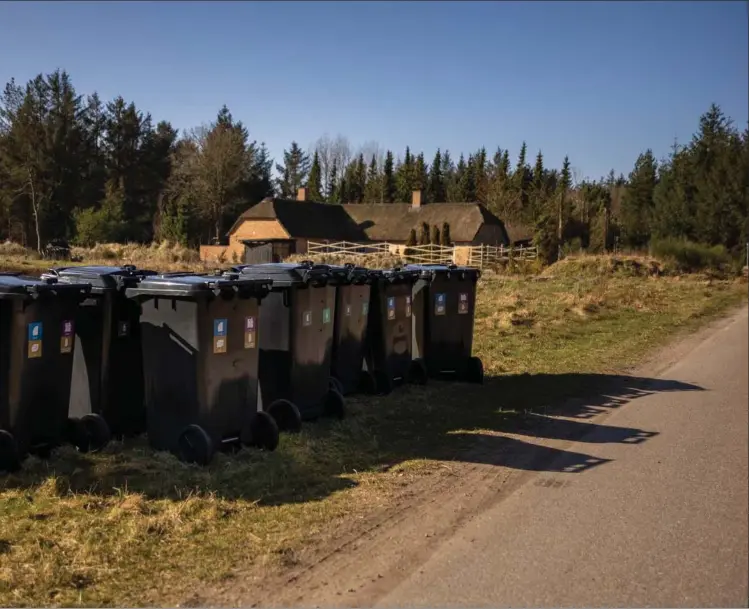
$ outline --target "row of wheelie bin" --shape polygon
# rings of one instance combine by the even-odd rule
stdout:
[[[428,378],[447,375],[471,382],[483,381],[481,362],[471,354],[477,269],[451,266],[409,266],[385,271],[307,263],[240,265],[214,274],[162,273],[131,267],[73,267],[53,269],[38,279],[12,274],[0,274],[0,470],[15,470],[29,452],[45,458],[54,447],[69,441],[82,452],[103,448],[111,437],[133,436],[146,431],[152,448],[171,451],[184,461],[207,465],[216,451],[243,445],[275,450],[280,431],[298,432],[303,422],[326,416],[340,418],[345,414],[344,395],[355,393],[387,394],[400,382],[424,384]]]

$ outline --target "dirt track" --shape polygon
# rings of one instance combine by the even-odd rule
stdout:
[[[242,580],[203,599],[205,603],[268,606],[525,606],[747,606],[747,476],[747,344],[748,336],[747,309],[671,346],[635,372],[638,382],[622,382],[603,394],[569,402],[560,410],[565,416],[532,417],[512,433],[483,437],[473,452],[406,491],[392,509],[337,535],[333,544],[310,551],[294,571],[272,579]]]

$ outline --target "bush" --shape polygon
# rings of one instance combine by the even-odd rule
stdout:
[[[709,269],[720,270],[726,270],[730,268],[732,260],[725,248],[721,245],[711,246],[679,239],[664,239],[651,241],[651,254],[656,257],[674,266],[677,271],[686,273]]]

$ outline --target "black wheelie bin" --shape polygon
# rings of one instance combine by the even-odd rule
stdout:
[[[343,395],[358,393],[372,394],[376,392],[376,383],[374,375],[364,368],[364,360],[371,288],[374,277],[368,269],[350,264],[341,266],[335,265],[328,266],[331,276],[329,283],[336,286],[336,296],[331,371],[331,380],[334,387]]]
[[[335,285],[329,285],[332,273],[327,266],[304,263],[272,263],[233,267],[245,276],[272,279],[272,291],[263,302],[260,312],[260,390],[263,410],[273,415],[282,430],[286,428],[284,413],[290,403],[297,408],[303,420],[314,420],[322,416],[341,418],[345,417],[345,400],[331,383],[330,378],[335,309]]]
[[[139,319],[140,309],[138,303],[125,296],[125,289],[136,286],[142,278],[155,275],[154,271],[129,266],[95,266],[63,267],[52,269],[47,273],[60,281],[72,283],[85,282],[92,285],[90,296],[82,302],[75,319],[75,345],[69,416],[80,417],[92,412],[102,415],[114,437],[137,435],[146,431],[146,418]]]
[[[74,349],[74,326],[78,306],[91,289],[89,284],[62,284],[52,278],[38,279],[11,274],[0,274],[0,470],[11,471],[17,469],[27,454],[33,453],[46,458],[50,450],[68,440],[78,444],[80,451],[101,447],[108,442],[108,429],[102,418],[92,414],[77,421],[68,421],[68,412]]]
[[[372,278],[367,337],[367,344],[365,360],[366,368],[374,374],[378,394],[384,395],[391,392],[394,384],[405,382],[424,385],[427,381],[427,374],[423,361],[412,356],[412,289],[420,274],[417,270],[395,268],[383,271],[369,271]]]
[[[271,416],[257,410],[258,330],[257,322],[260,302],[268,293],[271,281],[231,275],[216,276],[172,273],[145,277],[135,286],[126,289],[126,295],[139,303],[141,308],[140,324],[149,444],[156,449],[172,451],[182,461],[204,465],[209,463],[216,451],[246,445],[274,451],[278,443],[278,428]]]
[[[430,377],[445,377],[475,383],[483,383],[483,366],[481,360],[472,354],[476,291],[476,285],[481,273],[478,269],[453,265],[410,265],[405,268],[419,272],[419,279],[414,286],[414,314],[413,318],[414,356],[422,358]]]

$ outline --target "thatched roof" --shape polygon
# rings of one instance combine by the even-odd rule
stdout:
[[[230,235],[246,220],[258,220],[275,219],[280,223],[292,238],[299,238],[329,240],[366,241],[366,236],[357,226],[347,214],[341,205],[335,205],[310,201],[303,201],[275,198],[267,198],[241,214],[230,230]]]
[[[421,225],[425,222],[431,226],[437,226],[441,229],[443,223],[447,222],[450,227],[450,237],[455,242],[472,242],[483,225],[495,225],[504,228],[502,221],[486,209],[483,205],[476,203],[432,203],[416,208],[407,203],[395,203],[391,204],[347,204],[342,206],[371,241],[407,241],[411,229],[415,229],[418,236]]]
[[[533,239],[534,233],[531,227],[520,222],[508,221],[505,224],[506,231],[509,237],[510,243],[514,243],[522,241],[529,241]]]

